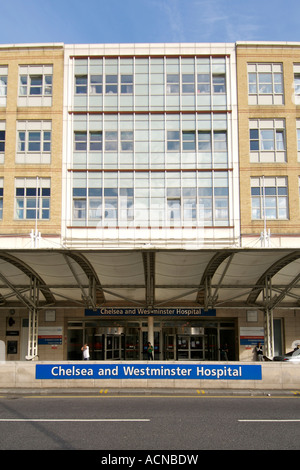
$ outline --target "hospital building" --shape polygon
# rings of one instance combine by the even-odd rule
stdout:
[[[45,361],[81,360],[83,343],[89,344],[91,360],[147,360],[146,345],[149,340],[154,345],[154,359],[162,361],[218,361],[226,358],[231,361],[255,361],[254,346],[260,341],[268,357],[286,353],[300,334],[300,43],[238,42],[234,43],[106,44],[34,44],[0,45],[0,336],[6,361],[38,360]]]

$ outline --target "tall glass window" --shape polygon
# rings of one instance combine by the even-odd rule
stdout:
[[[288,219],[288,194],[287,177],[260,177],[254,178],[251,178],[251,189],[252,211],[252,219]]]
[[[284,104],[283,70],[283,65],[280,63],[255,63],[251,64],[249,63],[247,67],[248,69],[248,97],[250,105],[277,105]]]

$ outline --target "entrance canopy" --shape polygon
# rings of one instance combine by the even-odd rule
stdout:
[[[186,305],[204,308],[259,308],[263,309],[286,308],[300,308],[300,250],[272,249],[231,249],[187,251],[183,250],[61,250],[0,250],[0,309],[24,307],[30,309],[81,307],[95,309],[101,306],[125,305],[152,308],[165,306]]]

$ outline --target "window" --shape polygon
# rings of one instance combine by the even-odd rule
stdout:
[[[5,148],[6,128],[6,124],[5,121],[0,121],[0,164],[4,164]]]
[[[223,74],[213,74],[212,79],[213,88],[213,92],[214,94],[223,93],[223,95],[226,91],[225,80],[225,75]]]
[[[102,100],[97,99],[104,93],[104,95],[132,95],[134,91],[133,58],[112,58],[90,57],[88,58],[78,58],[74,60],[74,93],[75,95],[74,106],[80,108],[89,105],[93,107],[102,107]],[[82,94],[93,98],[88,102],[82,99]],[[105,105],[111,104],[109,100]],[[121,106],[125,106],[123,102]]]
[[[53,68],[51,65],[47,65],[35,66],[32,65],[28,66],[20,66],[19,73],[19,97],[31,97],[52,96],[52,84]]]
[[[102,75],[96,75],[92,74],[89,78],[89,89],[90,95],[95,95],[102,94],[103,88],[102,79]],[[88,92],[88,75],[76,75],[75,78],[75,94],[78,95],[86,95]]]
[[[21,130],[18,134],[19,141],[18,142],[18,152],[50,152],[51,148],[51,132],[47,131],[30,131],[26,132]]]
[[[180,151],[180,132],[178,131],[167,131],[167,150],[170,151]]]
[[[86,151],[87,149],[87,132],[82,132],[78,131],[74,133],[74,150],[77,151]]]
[[[134,192],[133,188],[121,188],[119,189],[120,195],[120,218],[122,221],[126,221],[133,220],[134,216]]]
[[[211,139],[211,132],[201,131],[199,131],[198,134],[198,150],[206,152],[207,151],[211,151],[212,146]]]
[[[118,92],[118,76],[116,75],[106,75],[106,84],[105,93],[108,94],[117,94]]]
[[[191,151],[196,151],[196,138],[198,139],[197,146],[199,152],[212,152],[212,150],[217,153],[223,152],[227,152],[227,131],[214,131],[212,134],[211,131],[198,131],[197,133],[194,131],[182,131],[181,135],[182,141],[180,146],[180,131],[167,131],[167,150],[179,152],[182,146],[182,152]]]
[[[167,215],[168,221],[172,222],[177,221],[181,221],[181,192],[180,188],[168,188],[167,191]]]
[[[118,180],[113,174],[111,179],[108,175],[106,180],[103,173],[83,173],[79,172],[73,174],[73,220],[76,225],[96,225],[100,223],[112,225],[114,226],[119,223],[133,220],[134,191],[133,187],[128,187],[128,183],[133,184],[128,182],[127,176]],[[107,186],[103,188],[103,184],[107,184]]]
[[[185,94],[191,94],[195,93],[195,79],[194,74],[182,74],[182,93]]]
[[[51,122],[47,121],[19,121],[17,124],[17,146],[16,163],[50,163],[51,155]]]
[[[102,218],[102,188],[95,188],[93,187],[88,189],[88,197],[89,195],[88,204],[88,216],[89,220],[93,220],[98,221]]]
[[[86,188],[80,187],[73,187],[73,219],[76,220],[85,220],[86,218],[86,200],[87,192]]]
[[[298,120],[296,121],[297,129],[297,143],[298,157],[298,161],[300,161],[300,120]]]
[[[50,179],[46,178],[21,178],[16,180],[16,211],[15,213],[16,219],[22,220],[39,219],[50,219]]]
[[[2,97],[6,97],[7,95],[7,76],[8,68],[6,67],[0,66],[0,98]]]
[[[214,131],[213,135],[214,137],[214,150],[217,152],[223,151],[227,151],[227,133],[223,131]]]
[[[47,76],[39,75],[34,75],[26,76],[20,75],[20,95],[24,96],[29,95],[29,96],[40,95],[52,95],[52,75],[45,75]]]
[[[282,64],[278,63],[268,64],[259,63],[255,64],[248,64],[248,92],[249,104],[258,105],[276,105],[284,104],[283,75],[283,69]]]
[[[78,75],[76,76],[75,77],[75,94],[79,95],[80,94],[87,94],[87,75]]]
[[[120,188],[118,193],[118,188],[105,188],[104,191],[100,188],[88,188],[88,198],[86,188],[73,188],[73,220],[85,220],[88,214],[88,221],[113,220],[117,223],[118,217],[124,221],[133,219],[133,188]]]
[[[171,187],[167,189],[167,220],[172,223],[177,221],[178,223],[189,222],[196,222],[197,218],[197,198],[196,191],[197,191],[195,187],[187,188],[185,187],[181,188]]]
[[[167,74],[167,85],[166,90],[167,94],[179,94],[180,87],[179,82],[179,74]]]
[[[133,151],[133,132],[131,131],[121,131],[120,136],[121,151]]]
[[[118,151],[118,132],[116,131],[106,131],[105,134],[105,151]]]
[[[120,131],[120,136],[118,132],[119,131],[105,131],[105,151],[110,152],[118,152],[118,150],[122,151],[133,151],[133,132],[131,131]],[[118,140],[120,139],[120,150],[119,148],[119,144]]]
[[[181,135],[182,141],[181,143],[182,147],[182,151],[195,151],[196,149],[196,132],[194,131],[182,131]],[[178,131],[167,131],[167,150],[170,151],[180,151],[180,132]]]
[[[0,129],[0,154],[5,152],[5,130],[1,130],[1,127]]]
[[[214,173],[208,172],[202,172],[198,177],[198,195],[199,217],[200,222],[205,226],[226,226],[229,222],[229,185],[227,172],[218,172]]]
[[[294,83],[295,91],[295,95],[300,95],[300,74],[295,74],[294,77]]]
[[[90,151],[102,151],[102,132],[98,131],[92,132],[90,132]]]
[[[300,64],[294,64],[293,69],[294,67],[294,90],[295,104],[298,105],[300,104]]]
[[[285,135],[285,121],[280,119],[278,120],[251,120],[249,124],[250,130],[249,129],[250,149],[250,162],[286,162]]]
[[[3,216],[3,178],[0,178],[0,220],[2,220]]]
[[[197,77],[197,93],[200,94],[210,94],[210,74],[206,74],[202,73],[204,74],[198,74]]]
[[[121,94],[132,94],[133,92],[133,75],[129,74],[131,75],[121,75]]]
[[[104,218],[107,219],[112,219],[116,221],[118,218],[118,192],[117,188],[105,188],[104,191]]]
[[[182,134],[182,150],[185,151],[195,151],[196,149],[196,135],[195,131],[183,131]]]
[[[102,82],[102,75],[91,75],[90,78],[90,93],[91,95],[95,95],[102,94],[103,89]]]
[[[252,220],[263,219],[288,219],[288,196],[287,177],[258,177],[256,178],[251,178],[251,190],[252,212]]]
[[[196,221],[197,217],[197,203],[196,192],[196,188],[187,188],[183,187],[182,190],[183,212],[183,220],[186,221]]]
[[[88,148],[90,152],[97,151],[102,151],[102,132],[100,131],[92,131],[88,133],[84,131],[75,131],[74,136],[74,150],[80,152],[80,151],[85,152]],[[88,140],[89,137],[89,142]]]

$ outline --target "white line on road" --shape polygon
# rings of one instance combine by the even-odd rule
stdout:
[[[242,422],[273,422],[271,423],[278,422],[300,422],[300,419],[240,419],[237,421]]]
[[[148,422],[151,420],[149,419],[54,419],[34,418],[27,418],[23,419],[15,418],[17,419],[9,418],[7,419],[0,419],[0,422]]]

